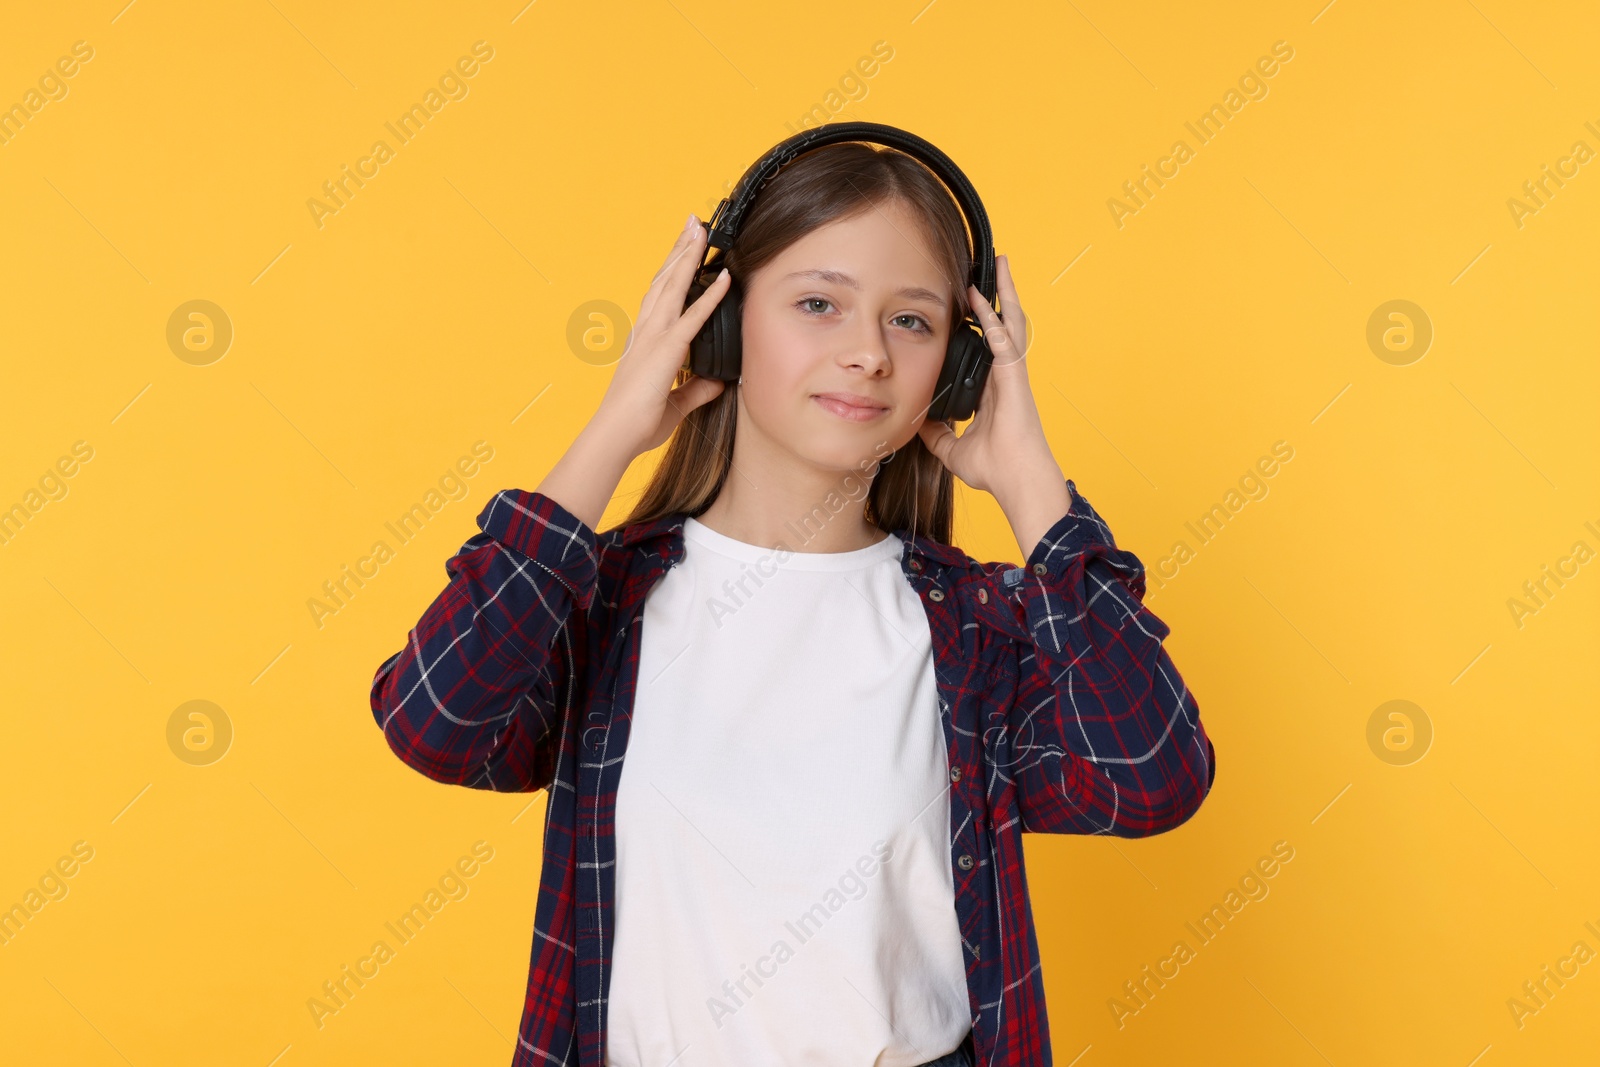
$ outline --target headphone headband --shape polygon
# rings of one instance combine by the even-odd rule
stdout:
[[[995,298],[995,261],[992,234],[985,209],[970,181],[945,153],[926,140],[907,131],[884,124],[854,121],[830,124],[802,132],[779,143],[746,170],[730,196],[722,200],[711,218],[708,247],[724,252],[733,244],[743,218],[759,190],[789,162],[810,150],[841,142],[873,142],[897,149],[924,163],[944,184],[957,201],[971,231],[972,259],[970,281],[992,305]]]

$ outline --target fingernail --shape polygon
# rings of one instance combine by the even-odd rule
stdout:
[[[688,230],[692,230],[696,224],[697,220],[695,214],[691,212],[688,217],[685,229]]]

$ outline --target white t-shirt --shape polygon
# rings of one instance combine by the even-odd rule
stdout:
[[[607,1067],[750,1067],[755,1064],[913,1067],[954,1049],[972,1024],[950,864],[949,776],[926,612],[901,570],[902,541],[892,534],[864,549],[837,553],[784,552],[733,540],[688,517],[684,523],[685,557],[651,589],[645,604],[637,694],[616,803],[615,939],[608,994]]]

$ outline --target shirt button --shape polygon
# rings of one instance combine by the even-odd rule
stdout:
[[[959,867],[964,870],[969,870],[973,868],[974,864],[974,858],[969,854],[962,854],[957,861]]]
[[[962,775],[961,767],[957,766],[950,769],[950,780],[953,782],[959,782]]]
[[[929,599],[938,602],[944,600],[944,593],[938,588],[936,587],[929,590],[928,595]]]
[[[1037,575],[1044,576],[1047,572],[1047,566],[1043,563],[1037,563],[1033,565],[1033,572]]]
[[[980,603],[987,604],[988,597],[987,590],[981,587],[978,591],[978,599]]]
[[[909,564],[910,569],[914,571],[919,571],[923,568],[919,560],[912,559]]]

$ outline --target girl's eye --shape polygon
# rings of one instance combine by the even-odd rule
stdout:
[[[831,302],[825,298],[807,297],[797,301],[794,306],[802,310],[805,314],[814,316],[826,313],[819,310],[812,310],[811,305],[819,304],[831,307]],[[914,325],[907,327],[916,332],[927,333],[931,332],[931,324],[921,316],[907,313],[895,317],[895,321],[909,319]]]

